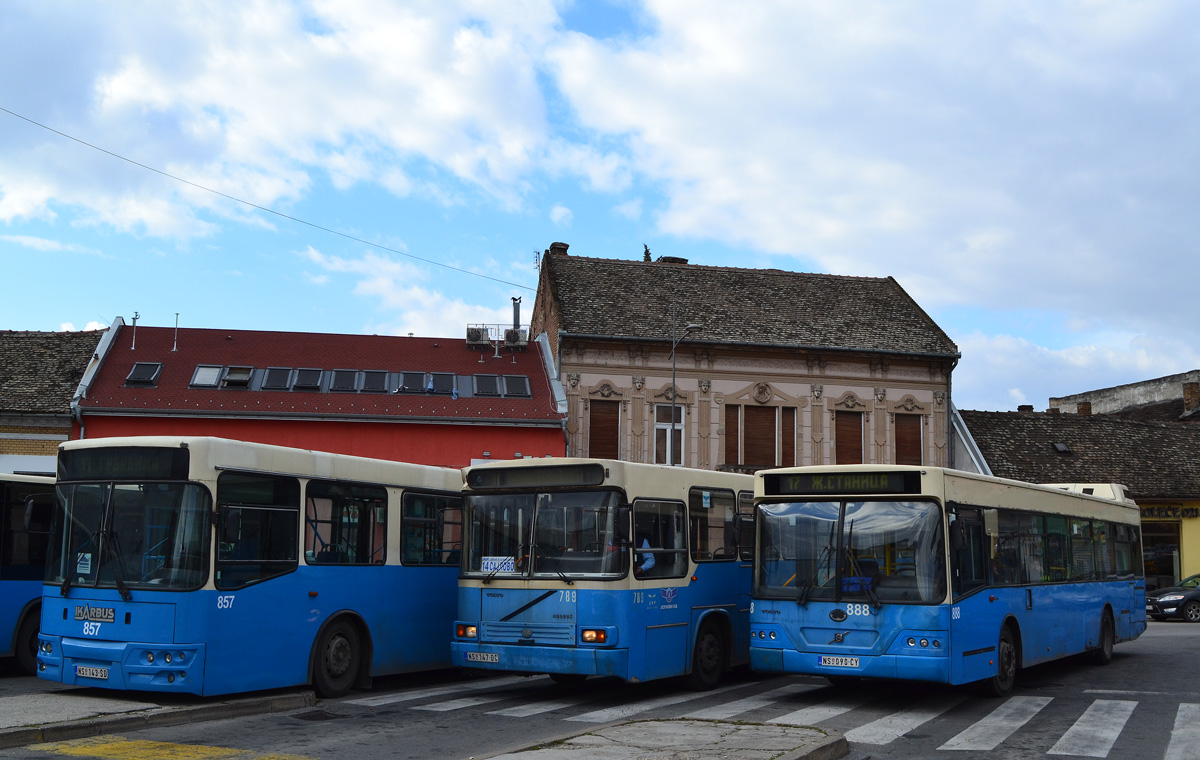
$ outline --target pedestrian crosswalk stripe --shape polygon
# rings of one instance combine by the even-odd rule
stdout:
[[[681,703],[741,688],[745,688],[748,684],[735,684],[704,692],[693,692],[669,695],[655,699],[598,710],[566,718],[565,720],[571,721],[600,723],[623,719],[636,714],[663,707]]]
[[[1059,754],[1092,757],[1106,757],[1138,703],[1136,701],[1116,700],[1096,700],[1049,751],[1049,754]]]
[[[460,692],[478,690],[521,683],[526,684],[537,684],[546,679],[516,676],[452,684],[444,686],[381,695],[352,700],[348,700],[347,704],[373,707]]]
[[[808,707],[768,720],[768,723],[805,726],[815,725],[829,719],[858,708],[867,703],[870,699],[865,695],[861,697],[853,698],[844,697],[828,701]]]
[[[687,714],[681,717],[688,719],[719,720],[731,717],[750,710],[773,705],[786,696],[792,696],[822,687],[810,684],[793,684],[787,686],[718,705]]]
[[[513,698],[509,694],[497,694],[493,695],[467,697],[431,704],[414,706],[413,709],[426,711],[445,712],[472,707]]]
[[[940,750],[970,750],[981,751],[992,750],[1024,725],[1048,704],[1052,701],[1052,697],[1012,697],[989,714],[939,747]]]
[[[957,694],[951,694],[924,700],[913,706],[871,722],[845,733],[845,738],[850,742],[882,745],[890,742],[938,716],[965,700],[964,696]]]
[[[1178,709],[1168,748],[1164,756],[1164,760],[1194,760],[1200,743],[1200,704],[1190,703],[1181,703]]]
[[[580,699],[578,700],[552,700],[528,703],[489,712],[488,714],[509,717],[526,717],[576,706],[588,700]]]

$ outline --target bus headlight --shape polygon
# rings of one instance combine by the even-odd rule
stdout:
[[[172,661],[172,656],[169,652],[164,655],[164,662],[169,665]]]
[[[460,638],[476,638],[477,634],[477,628],[475,625],[457,624],[456,629],[456,635]]]
[[[581,634],[583,643],[603,644],[607,641],[606,631],[599,629],[584,629]]]
[[[146,660],[148,664],[153,664],[155,660],[154,652],[146,652]]]

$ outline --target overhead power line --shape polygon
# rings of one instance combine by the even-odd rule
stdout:
[[[202,185],[142,163],[88,142],[0,106],[0,111],[89,148],[170,179],[261,211],[337,236],[418,261],[464,274],[523,289],[533,291],[532,287],[463,269],[441,262],[425,258],[394,248],[367,240],[254,203]]]

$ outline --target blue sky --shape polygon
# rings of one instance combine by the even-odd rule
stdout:
[[[534,254],[561,240],[579,255],[638,259],[643,246],[701,264],[895,277],[961,347],[953,394],[961,408],[1000,409],[1200,367],[1194,340],[1200,305],[1191,292],[1200,272],[1195,240],[1200,142],[1200,6],[1187,2],[719,2],[307,2],[85,3],[5,2],[0,27],[0,109],[0,130],[0,330],[86,329],[138,311],[145,323],[226,328],[459,336],[467,323],[511,321],[511,296],[521,296],[527,322],[537,276]],[[369,245],[208,193],[72,141],[25,119],[207,188],[380,246]]]

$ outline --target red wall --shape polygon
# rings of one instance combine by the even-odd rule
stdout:
[[[147,435],[212,436],[413,463],[457,467],[469,465],[472,459],[482,459],[486,450],[492,459],[511,459],[517,454],[536,457],[565,455],[565,441],[561,428],[527,428],[474,425],[438,425],[415,423],[368,423],[324,421],[89,416],[84,414],[86,438]]]

